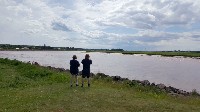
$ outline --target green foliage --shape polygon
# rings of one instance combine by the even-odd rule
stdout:
[[[112,82],[113,80],[111,77],[107,76],[101,76],[97,74],[98,75],[96,75],[92,78],[95,80],[102,80],[108,82]]]
[[[127,83],[130,87],[134,88],[134,90],[142,92],[147,92],[145,93],[149,92],[147,93],[160,94],[166,94],[166,92],[161,90],[154,86],[149,86],[151,85],[144,86],[139,83],[135,81],[131,81]]]
[[[0,58],[0,63],[4,64],[17,66],[21,64],[23,63],[17,60],[10,60],[7,58],[4,59]]]
[[[22,87],[37,86],[39,81],[42,86],[43,84],[56,83],[62,83],[68,81],[69,79],[66,74],[67,73],[63,74],[59,73],[56,71],[49,70],[48,68],[43,67],[35,65],[32,65],[28,63],[24,63],[16,60],[2,59],[0,57],[0,64],[6,65],[6,68],[2,68],[1,66],[1,69],[12,68],[14,68],[14,71],[10,71],[7,73],[4,72],[5,75],[6,73],[6,76],[2,76],[0,73],[0,88],[10,88],[8,87],[17,88]],[[4,78],[1,78],[2,77]]]
[[[197,91],[196,89],[193,89],[191,93],[193,96],[200,96],[200,95]]]
[[[53,73],[47,70],[35,69],[30,69],[28,70],[23,72],[25,73],[21,74],[29,78],[34,79],[40,78],[52,75]]]
[[[66,77],[66,74],[61,73],[63,74],[58,74],[57,72],[57,74],[49,76],[49,80],[53,82],[62,83],[64,83],[69,82],[69,78]]]
[[[120,53],[125,54],[141,54],[154,55],[158,55],[170,57],[177,56],[192,57],[200,57],[200,52],[183,52],[185,51],[181,52],[177,52],[173,51],[166,52],[162,51],[164,52],[159,51],[161,52],[157,51],[159,52],[154,52],[148,51],[150,52],[144,51],[134,51],[136,52],[132,51],[125,51]]]

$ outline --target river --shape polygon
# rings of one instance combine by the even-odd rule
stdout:
[[[188,91],[195,89],[199,92],[200,90],[200,59],[184,58],[173,57],[151,56],[143,55],[139,54],[135,55],[125,55],[117,53],[110,54],[106,53],[93,52],[89,53],[93,63],[91,66],[91,72],[96,73],[101,72],[106,74],[112,76],[118,75],[125,78],[140,80],[149,80],[151,83],[154,82],[157,84],[162,83],[167,86],[171,86]],[[30,61],[34,61],[44,66],[48,66],[61,67],[69,70],[69,62],[74,54],[77,55],[79,63],[84,57],[87,52],[75,51],[0,51],[0,57],[3,58],[15,59],[26,62]],[[82,64],[79,69],[82,70]]]

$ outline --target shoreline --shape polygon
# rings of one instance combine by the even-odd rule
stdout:
[[[195,90],[197,89],[193,89],[192,91],[187,91],[180,89],[170,86],[166,86],[166,85],[161,83],[155,84],[157,83],[152,83],[148,80],[131,80],[127,78],[123,78],[120,76],[110,76],[103,73],[96,73],[96,74],[91,72],[91,77],[93,78],[100,79],[98,78],[103,79],[109,79],[113,81],[122,82],[126,82],[129,86],[133,86],[138,85],[146,87],[151,87],[159,89],[161,91],[165,92],[170,95],[175,96],[183,95],[184,96],[191,96],[193,94],[197,94],[199,97],[200,95],[199,91]],[[30,61],[28,62],[27,63],[38,66],[47,68],[51,70],[55,70],[61,72],[68,72],[69,74],[70,70],[68,69],[63,68],[48,66],[42,66],[37,62],[30,63]],[[81,72],[79,72],[79,75],[81,75]],[[24,61],[23,63],[25,63]]]
[[[103,79],[119,82],[126,83],[130,86],[132,87],[133,86],[139,86],[154,88],[173,96],[177,96],[181,95],[186,96],[190,96],[194,94],[196,94],[198,96],[200,96],[199,90],[198,92],[196,89],[194,89],[191,91],[187,91],[170,86],[166,86],[165,84],[159,83],[155,84],[157,83],[152,83],[148,80],[131,80],[127,78],[123,78],[120,76],[110,76],[106,74],[102,73],[96,73],[96,74],[91,72],[91,77],[94,78],[99,79]],[[56,67],[50,66],[43,66],[39,64],[40,63],[33,61],[32,63],[31,61],[25,62],[14,59],[2,58],[0,58],[1,59],[14,61],[15,60],[20,62],[29,64],[34,65],[41,67],[46,68],[50,70],[62,72],[65,72],[70,73],[70,70],[68,69]],[[79,71],[79,75],[81,74]]]

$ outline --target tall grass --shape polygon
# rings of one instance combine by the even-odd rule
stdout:
[[[0,84],[1,84],[0,86],[1,88],[12,87],[16,88],[18,87],[22,87],[35,86],[44,84],[59,83],[67,82],[69,81],[69,77],[66,77],[66,74],[62,73],[58,73],[58,71],[53,71],[48,69],[48,68],[35,65],[31,65],[30,63],[24,63],[20,61],[16,60],[2,59],[0,57],[0,64],[3,64],[9,67],[14,67],[15,69],[15,71],[9,71],[8,75],[6,77],[0,76],[4,78],[2,78]],[[14,74],[15,75],[10,75],[10,74]],[[13,72],[15,73],[12,73]]]

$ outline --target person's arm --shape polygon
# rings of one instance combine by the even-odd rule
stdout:
[[[80,64],[77,60],[78,66],[79,68]]]
[[[83,65],[83,60],[81,62]]]

